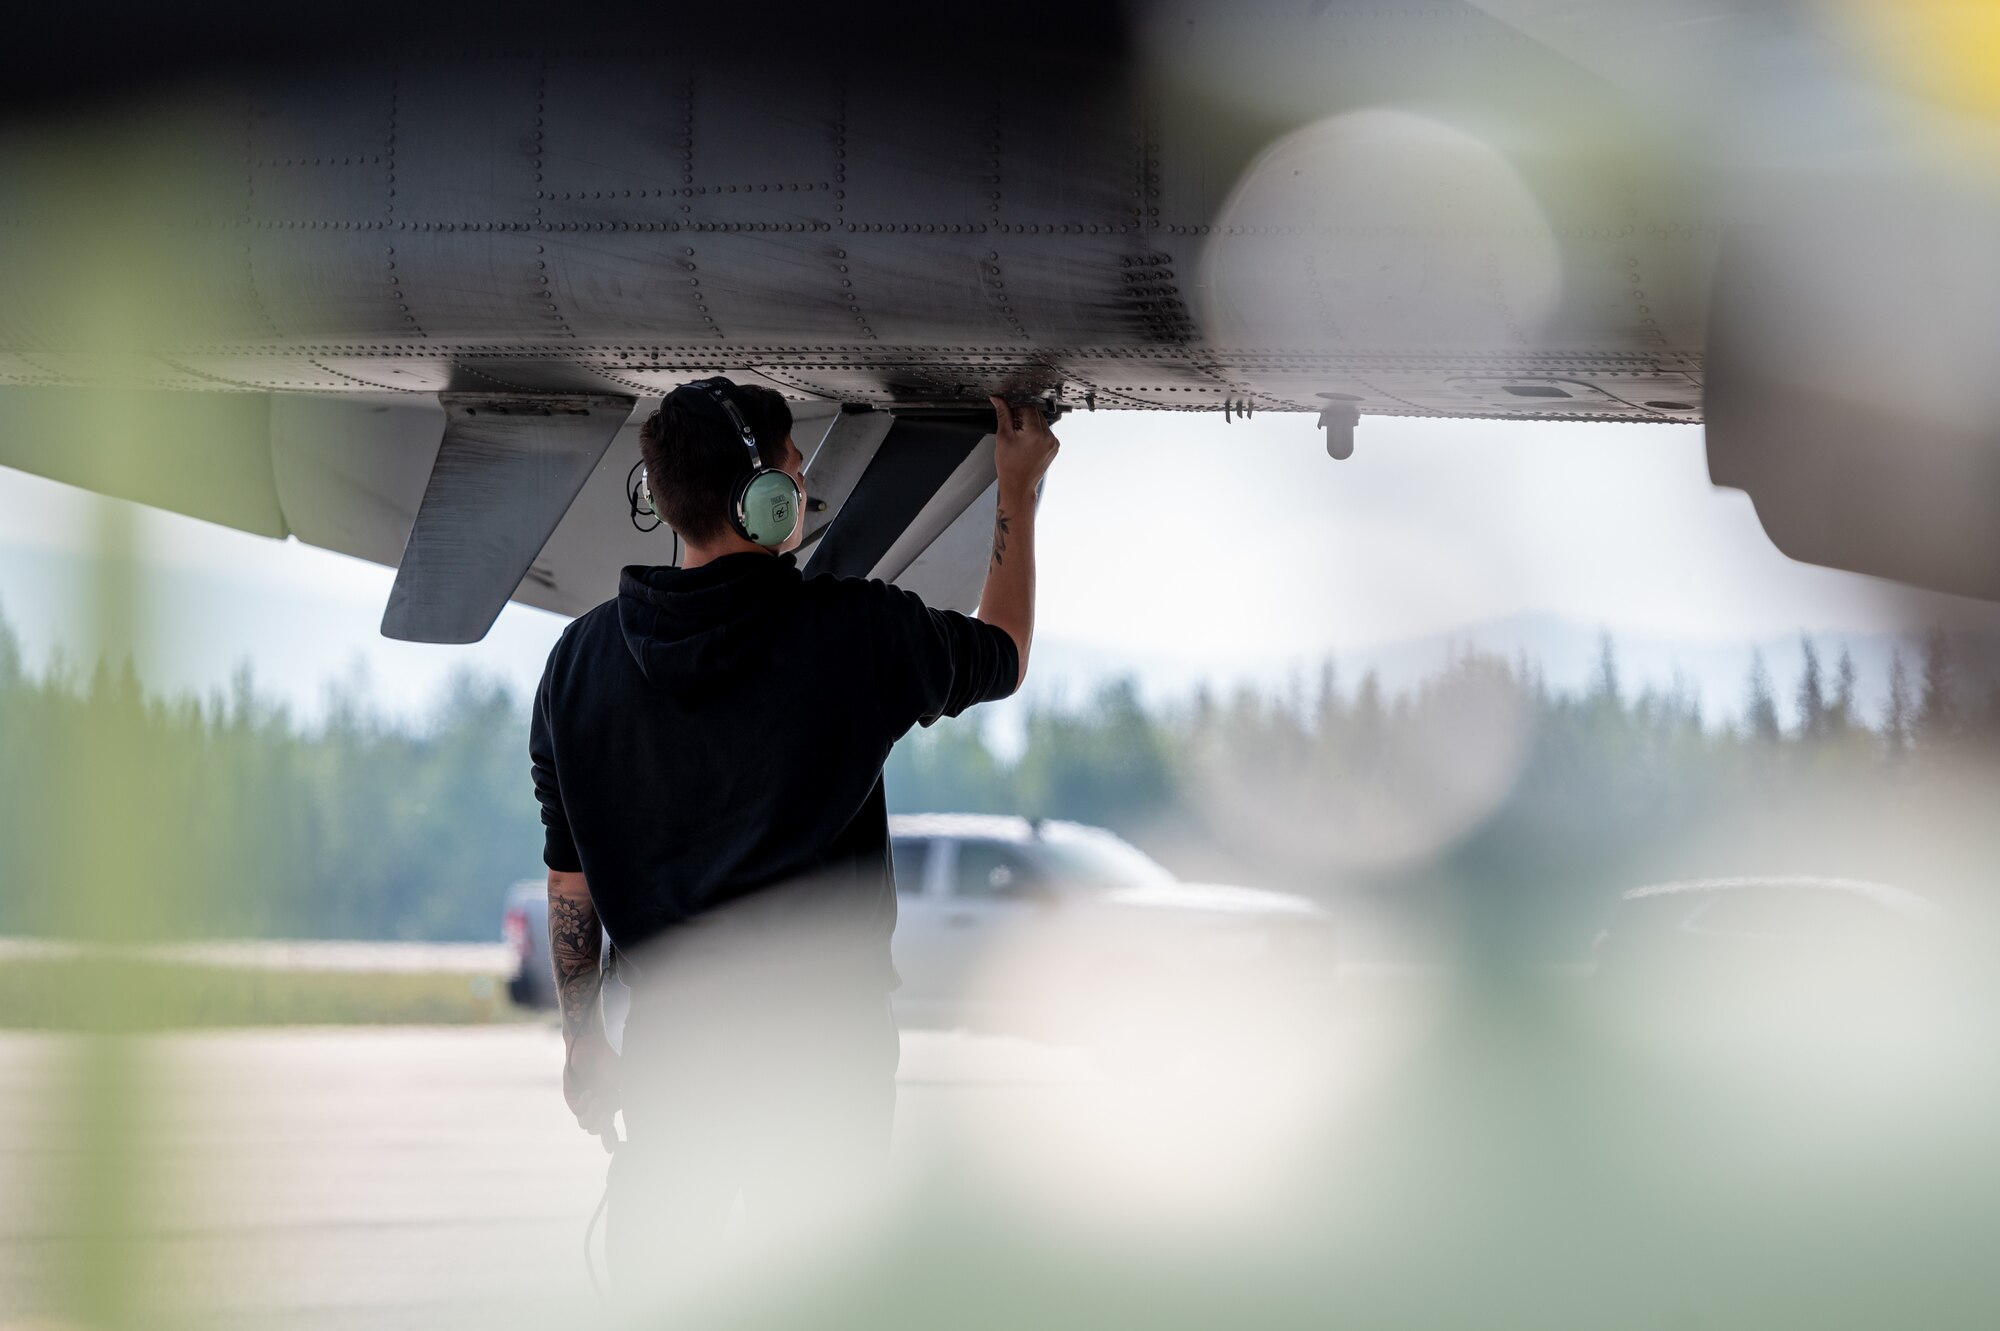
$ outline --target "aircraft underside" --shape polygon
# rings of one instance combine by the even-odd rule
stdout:
[[[384,631],[440,641],[479,637],[508,596],[571,613],[595,602],[634,550],[622,514],[636,408],[692,377],[721,373],[778,388],[811,424],[800,439],[832,500],[810,561],[905,581],[952,605],[976,592],[983,441],[972,410],[997,391],[1059,409],[1317,413],[1337,457],[1364,415],[1707,422],[1715,479],[1749,489],[1772,536],[1797,557],[2000,598],[2000,456],[1984,391],[1993,336],[1981,237],[1999,210],[1897,121],[1871,120],[1834,66],[1802,68],[1749,10],[1691,26],[1677,6],[1481,4],[1080,6],[1063,11],[1069,43],[1016,32],[989,61],[963,59],[938,15],[875,27],[773,10],[770,31],[722,40],[670,13],[634,19],[626,40],[510,46],[496,9],[483,45],[419,19],[392,56],[334,35],[319,53],[187,40],[186,76],[160,61],[88,114],[39,106],[11,121],[1,159],[0,461],[269,535],[290,535],[402,567]],[[104,408],[65,404],[111,393],[153,426],[153,447],[101,458]]]

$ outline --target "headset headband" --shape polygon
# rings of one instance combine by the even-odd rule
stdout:
[[[735,386],[725,377],[712,377],[677,387],[669,396],[669,400],[679,399],[684,405],[697,402],[705,404],[712,403],[719,409],[729,426],[745,445],[748,451],[752,470],[764,470],[764,463],[756,435],[729,393]]]
[[[774,551],[793,538],[799,529],[804,497],[800,483],[788,472],[765,465],[756,435],[734,397],[736,386],[724,377],[713,377],[678,387],[668,395],[668,402],[678,399],[684,408],[719,414],[746,447],[749,464],[732,486],[728,515],[731,528],[750,542]]]

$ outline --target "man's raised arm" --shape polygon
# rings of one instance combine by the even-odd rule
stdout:
[[[991,558],[976,617],[1007,632],[1016,644],[1019,660],[1018,684],[1025,680],[1034,625],[1035,559],[1034,526],[1037,488],[1060,446],[1037,406],[1015,409],[998,396],[990,398],[996,410],[995,464],[998,477],[998,495]]]

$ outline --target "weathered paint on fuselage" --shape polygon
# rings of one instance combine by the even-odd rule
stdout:
[[[644,57],[609,39],[596,51],[405,62],[359,53],[313,69],[234,72],[130,107],[121,147],[174,163],[163,198],[52,190],[47,156],[14,149],[0,329],[0,384],[87,384],[118,373],[161,387],[319,392],[574,391],[653,395],[700,372],[754,374],[794,396],[860,402],[979,401],[990,388],[1056,393],[1075,407],[1312,410],[1345,400],[1366,413],[1698,420],[1704,304],[1716,233],[1691,178],[1610,85],[1475,7],[1449,1],[1419,5],[1152,6],[1131,18],[1121,40],[1059,52],[997,76],[976,57],[928,64],[871,47],[862,24],[847,47],[726,55],[687,42]],[[169,331],[110,357],[78,323],[75,217],[111,197],[134,208],[171,279]]]

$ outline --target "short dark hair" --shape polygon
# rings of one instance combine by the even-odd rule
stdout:
[[[692,408],[670,397],[641,428],[640,445],[649,489],[658,515],[684,540],[706,543],[729,532],[728,509],[732,488],[746,468],[743,442],[711,412]],[[779,392],[760,385],[731,385],[728,391],[756,437],[761,458],[767,466],[777,466],[784,458],[784,442],[794,425],[789,404]]]

